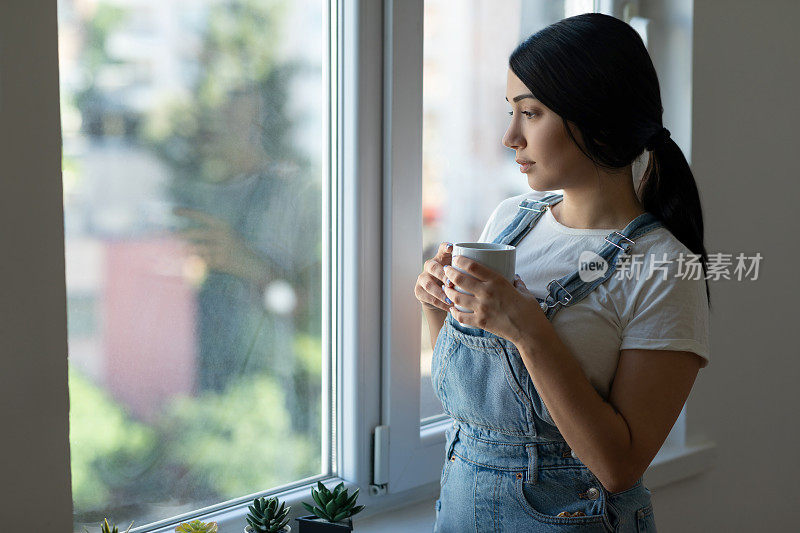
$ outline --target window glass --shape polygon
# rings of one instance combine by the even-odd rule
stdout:
[[[70,430],[74,531],[95,530],[104,516],[125,527],[133,520],[139,526],[330,472],[320,422],[328,415],[322,386],[323,352],[321,341],[322,222],[328,95],[326,88],[328,3],[321,0],[60,0],[58,4],[69,361]]]

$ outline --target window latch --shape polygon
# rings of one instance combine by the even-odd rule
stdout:
[[[374,496],[381,495],[385,495],[387,492],[389,476],[389,425],[380,425],[375,428],[373,435],[373,459],[372,472],[373,482],[369,486],[370,494]]]

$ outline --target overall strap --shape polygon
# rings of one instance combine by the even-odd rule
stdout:
[[[589,282],[583,281],[580,276],[580,269],[557,280],[551,280],[547,286],[547,295],[544,299],[536,297],[547,317],[550,321],[562,307],[568,307],[575,304],[584,298],[593,290],[612,276],[616,269],[620,254],[627,254],[637,238],[655,229],[662,227],[662,223],[651,213],[645,212],[633,219],[621,232],[614,230],[604,238],[605,242],[596,253],[606,261],[607,268],[603,275]]]
[[[545,210],[559,202],[563,197],[563,195],[553,193],[545,196],[540,200],[525,199],[519,205],[518,212],[508,226],[491,242],[499,244],[508,244],[514,246],[531,230],[541,217]]]

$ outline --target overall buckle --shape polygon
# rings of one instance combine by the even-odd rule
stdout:
[[[566,294],[563,301],[561,299],[557,300],[552,306],[544,302],[547,307],[553,307],[557,303],[561,303],[562,305],[566,305],[572,299],[572,295],[567,290],[558,280],[554,279],[547,284],[546,288],[550,293],[550,288],[551,284],[555,283],[564,290]]]
[[[615,233],[619,235],[624,239],[628,241],[632,244],[635,244],[635,241],[632,240],[627,237],[618,231],[614,230],[611,234],[613,235]],[[616,244],[607,238],[609,237],[607,236],[603,238],[607,242],[611,244],[624,252],[626,249]],[[628,247],[630,246],[629,244]]]

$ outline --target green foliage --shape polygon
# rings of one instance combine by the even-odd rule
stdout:
[[[100,525],[101,529],[101,533],[119,533],[119,530],[116,524],[112,526],[109,524],[107,518]],[[132,521],[124,533],[128,533],[133,525],[133,521]],[[88,532],[84,526],[84,531]]]
[[[213,2],[208,20],[208,27],[204,42],[204,48],[201,58],[205,71],[199,85],[199,90],[202,100],[213,106],[220,105],[229,92],[239,88],[244,84],[261,81],[266,78],[275,66],[278,59],[276,53],[282,36],[280,32],[285,25],[286,3],[280,0],[237,0],[228,4]]]
[[[303,333],[296,333],[293,342],[293,346],[296,359],[305,372],[318,380],[321,375],[322,369],[322,344],[319,336],[313,336]]]
[[[125,8],[108,3],[99,3],[91,18],[86,21],[85,30],[85,47],[82,51],[80,58],[84,86],[72,96],[75,105],[82,113],[85,121],[92,112],[92,108],[97,105],[104,97],[101,88],[95,84],[102,69],[107,65],[119,63],[120,61],[110,56],[107,49],[107,43],[109,36],[123,24],[127,18],[129,13]]]
[[[337,522],[360,512],[366,506],[360,505],[354,507],[359,491],[358,487],[351,496],[348,496],[348,491],[344,486],[344,481],[338,484],[333,491],[329,491],[321,482],[318,482],[318,489],[311,488],[312,496],[317,505],[313,506],[305,502],[301,502],[304,507],[317,516],[325,519],[330,522]]]
[[[291,431],[291,416],[284,408],[284,390],[271,376],[250,376],[237,381],[225,393],[207,392],[195,398],[185,397],[176,398],[172,407],[167,406],[162,425],[152,428],[136,422],[103,390],[70,365],[69,380],[70,402],[70,432],[73,498],[78,516],[117,509],[117,501],[134,498],[155,501],[170,498],[221,500],[234,498],[266,486],[275,486],[318,473],[320,466],[320,441],[317,435]],[[318,340],[306,339],[304,351],[310,362]]]
[[[156,444],[157,436],[152,429],[128,417],[124,410],[103,390],[84,376],[71,364],[68,375],[70,404],[70,446],[73,500],[75,508],[85,512],[91,510],[103,510],[110,504],[112,495],[119,486],[130,482],[124,473],[139,464],[147,464]]]
[[[320,466],[320,441],[311,442],[305,434],[291,432],[290,417],[284,406],[284,393],[279,383],[270,375],[253,375],[244,377],[234,382],[222,393],[208,391],[195,398],[178,397],[174,400],[160,423],[166,446],[164,453],[169,462],[178,462],[189,467],[181,482],[187,494],[180,494],[176,485],[172,496],[196,498],[196,486],[210,486],[214,488],[214,498],[232,499],[266,486],[275,486],[318,473]]]
[[[291,507],[285,507],[285,502],[279,502],[278,497],[262,497],[254,499],[253,504],[248,506],[249,511],[246,517],[247,522],[255,533],[273,533],[280,532],[286,525],[289,521],[287,516]]]
[[[218,524],[215,522],[206,523],[199,520],[195,520],[178,525],[175,530],[178,533],[218,533]]]
[[[82,59],[89,74],[93,77],[100,67],[114,62],[108,54],[106,47],[109,35],[125,21],[129,12],[125,8],[108,3],[99,3],[93,15],[87,22],[85,30],[86,34],[85,38],[87,45],[82,55]]]

